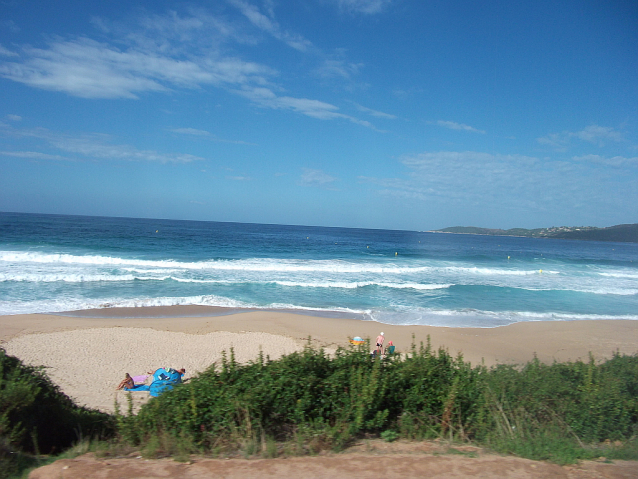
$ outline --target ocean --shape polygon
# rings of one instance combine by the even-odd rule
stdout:
[[[552,321],[602,319],[638,320],[638,244],[449,234],[425,232],[148,219],[0,213],[0,315],[61,312],[100,308],[188,305],[220,306],[234,310],[288,310],[303,313],[356,318],[390,324],[413,324],[458,327],[494,327],[522,321]]]

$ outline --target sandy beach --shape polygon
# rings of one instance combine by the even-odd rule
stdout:
[[[32,365],[43,366],[55,383],[78,403],[109,412],[113,411],[115,399],[124,406],[125,394],[114,390],[126,372],[134,376],[165,366],[186,369],[189,377],[220,361],[223,353],[233,347],[237,361],[244,362],[256,358],[260,350],[272,359],[303,348],[309,336],[313,346],[326,348],[329,352],[348,344],[348,339],[354,336],[373,339],[383,330],[387,341],[393,341],[399,352],[408,352],[414,339],[417,345],[430,337],[433,348],[444,348],[454,355],[460,353],[473,364],[519,364],[531,360],[535,355],[543,362],[588,359],[590,352],[597,361],[608,358],[616,351],[627,354],[638,353],[638,321],[615,320],[553,322],[525,322],[497,328],[452,328],[388,325],[355,319],[318,317],[278,311],[255,311],[218,315],[225,311],[206,311],[199,308],[182,306],[166,308],[137,308],[50,315],[42,314],[0,316],[0,344],[7,352]],[[134,393],[136,407],[147,400],[147,393]]]

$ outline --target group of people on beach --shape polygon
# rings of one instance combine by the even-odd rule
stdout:
[[[393,354],[395,349],[392,341],[389,341],[388,345],[384,350],[384,346],[385,337],[384,332],[380,332],[379,336],[376,339],[376,346],[374,350],[373,350],[371,354],[373,358],[385,354]]]
[[[388,341],[388,346],[384,348],[385,337],[384,332],[380,332],[379,336],[376,339],[376,346],[371,354],[372,358],[384,355],[393,354],[395,348],[392,341]],[[124,379],[119,384],[116,389],[119,390],[128,390],[136,388],[136,379],[145,379],[149,376],[139,376],[133,377],[127,372]],[[179,369],[174,370],[182,376],[187,372],[183,367]],[[147,375],[154,376],[161,368],[159,368],[152,372],[148,372]]]

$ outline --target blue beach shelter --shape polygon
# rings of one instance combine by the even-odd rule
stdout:
[[[157,397],[164,391],[173,389],[174,385],[181,383],[182,374],[172,368],[159,368],[154,374],[154,379],[149,388],[150,394],[153,397]]]
[[[149,385],[139,385],[132,388],[123,388],[127,391],[149,391],[151,397],[157,397],[165,391],[170,390],[177,384],[181,383],[182,374],[173,368],[158,368],[153,375],[153,382]]]

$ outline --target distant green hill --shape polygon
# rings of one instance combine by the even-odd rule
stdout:
[[[532,229],[514,228],[506,230],[475,227],[464,227],[460,226],[445,228],[434,232],[461,234],[490,235],[497,236],[517,236],[543,238],[553,238],[583,240],[598,241],[629,242],[638,243],[638,224],[624,224],[601,228],[588,226],[584,227],[556,227]]]

